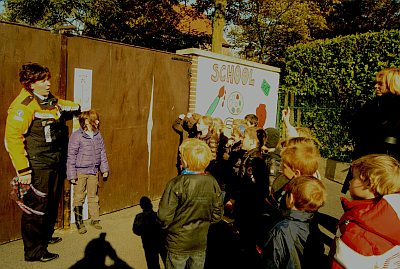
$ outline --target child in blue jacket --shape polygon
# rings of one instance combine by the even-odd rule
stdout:
[[[297,269],[306,268],[324,268],[324,247],[322,242],[319,237],[320,234],[316,223],[313,219],[314,215],[325,202],[327,193],[325,188],[321,181],[312,176],[299,176],[291,180],[286,187],[285,201],[287,210],[283,210],[283,219],[274,226],[268,234],[267,239],[262,249],[262,260],[263,268],[293,268]]]

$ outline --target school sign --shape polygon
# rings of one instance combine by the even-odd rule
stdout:
[[[278,68],[224,55],[214,53],[197,49],[186,49],[177,51],[177,54],[190,55],[192,59],[189,111],[220,118],[224,120],[238,118],[243,119],[246,114],[256,114],[259,118],[260,126],[264,127],[276,127],[276,121],[278,97],[279,77],[280,68]]]

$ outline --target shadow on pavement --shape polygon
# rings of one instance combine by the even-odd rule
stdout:
[[[84,258],[75,263],[70,269],[89,269],[93,268],[100,269],[134,269],[125,262],[118,257],[115,250],[108,241],[105,241],[106,233],[101,233],[99,237],[89,242],[85,249],[85,254]],[[113,265],[106,265],[106,259],[108,257],[113,261]]]

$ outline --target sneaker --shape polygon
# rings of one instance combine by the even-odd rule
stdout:
[[[101,230],[102,228],[102,227],[99,222],[101,221],[98,220],[92,220],[90,224],[95,228]]]

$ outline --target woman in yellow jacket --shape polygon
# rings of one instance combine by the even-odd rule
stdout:
[[[74,102],[58,99],[50,93],[50,70],[46,67],[33,62],[23,65],[19,73],[20,81],[23,87],[20,93],[11,104],[8,111],[5,134],[5,145],[17,174],[20,184],[29,184],[30,188],[24,197],[24,203],[30,212],[23,212],[21,226],[26,261],[40,261],[45,262],[58,258],[58,254],[48,253],[47,248],[48,244],[60,242],[62,238],[52,237],[62,185],[62,179],[58,177],[65,165],[66,148],[68,141],[68,129],[65,124],[66,116],[80,111],[80,106]]]

